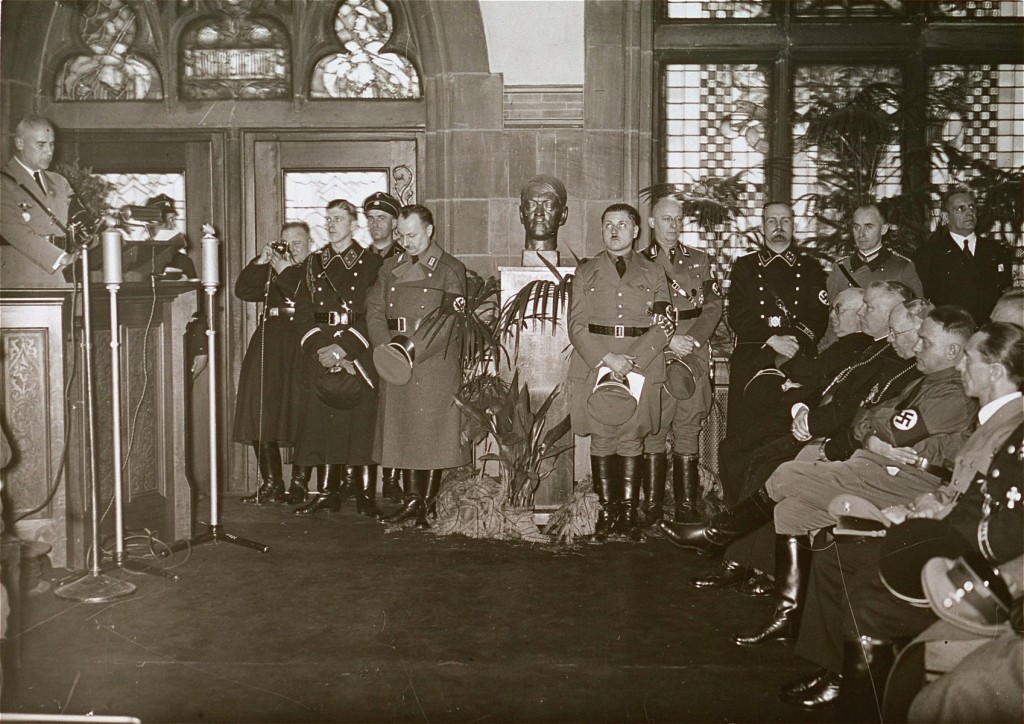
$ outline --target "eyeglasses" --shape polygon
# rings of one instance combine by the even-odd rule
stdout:
[[[915,332],[918,330],[915,328],[910,328],[903,330],[896,330],[890,327],[887,335],[893,338],[897,338],[901,335],[906,334],[911,332]]]

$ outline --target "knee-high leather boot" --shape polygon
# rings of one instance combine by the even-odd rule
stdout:
[[[304,466],[293,464],[291,471],[291,478],[288,490],[285,495],[285,503],[296,505],[301,504],[305,502],[308,494],[308,484],[312,474],[313,466]],[[316,466],[318,471],[318,479],[323,477],[322,470],[323,466]]]
[[[797,635],[804,602],[811,559],[810,539],[807,535],[797,536],[777,535],[775,547],[775,572],[776,604],[772,618],[766,626],[751,635],[736,635],[733,640],[738,646],[755,646],[771,641],[782,641],[794,639]]]
[[[281,454],[276,442],[252,443],[257,457],[259,471],[261,479],[261,484],[253,494],[242,498],[242,502],[248,504],[263,505],[284,501],[285,491],[282,470]]]
[[[666,483],[667,459],[667,453],[646,453],[643,457],[643,495],[644,499],[641,511],[644,525],[649,527],[656,524],[663,518],[664,499]]]
[[[701,498],[701,488],[699,474],[698,459],[696,455],[673,455],[673,494],[675,502],[675,511],[674,519],[676,523],[694,524],[703,522],[698,510],[698,505]]]
[[[614,495],[613,490],[614,480],[618,476],[618,455],[609,455],[607,456],[591,456],[593,488],[599,499],[600,508],[595,526],[594,535],[597,540],[602,541],[610,534],[615,521]]]
[[[423,496],[424,502],[416,518],[415,529],[429,529],[427,519],[428,515],[436,520],[436,498],[439,492],[442,470],[417,471],[420,491]]]
[[[741,501],[733,508],[716,515],[704,524],[684,524],[662,521],[659,526],[670,541],[681,548],[692,550],[705,557],[719,557],[733,541],[755,530],[764,523],[773,520],[773,512],[776,502],[770,498],[765,490],[761,488],[753,494]]]
[[[403,493],[400,478],[400,470],[395,468],[382,467],[382,497],[393,502],[402,502],[403,498]]]
[[[345,473],[345,466],[341,464],[325,464],[323,475],[318,478],[317,495],[310,501],[292,512],[296,515],[310,515],[322,510],[326,510],[330,512],[338,512],[341,508],[341,500],[339,495],[342,479]]]
[[[855,639],[844,640],[843,669],[838,697],[839,720],[846,722],[880,722],[881,718],[883,695],[887,679],[895,659],[895,649],[893,640],[861,636]]]
[[[637,514],[641,484],[643,461],[643,455],[635,456],[619,456],[620,468],[621,501],[620,506],[621,513],[619,529],[622,534],[635,541],[640,540],[642,533],[637,520]]]
[[[397,511],[381,519],[383,524],[399,524],[417,517],[424,506],[423,497],[413,476],[416,471],[405,469],[401,469],[400,474],[404,491],[403,504]]]
[[[339,505],[343,505],[350,497],[357,497],[361,491],[361,481],[359,475],[360,467],[356,466],[342,465],[343,472],[338,492]]]
[[[358,485],[358,491],[356,501],[357,514],[380,519],[383,515],[376,505],[376,480],[378,467],[374,465],[367,465],[354,467],[354,472]]]

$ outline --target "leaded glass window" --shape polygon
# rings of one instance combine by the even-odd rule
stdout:
[[[160,75],[153,63],[141,55],[130,52],[138,34],[138,19],[133,9],[123,0],[95,0],[78,4],[78,30],[81,40],[92,50],[92,55],[77,55],[66,60],[57,74],[54,92],[54,99],[64,101],[95,101],[160,100],[163,94]]]
[[[983,213],[995,218],[1001,194],[1019,194],[1019,186],[1014,186],[1008,177],[1005,184],[999,184],[1000,169],[1009,170],[1024,168],[1024,65],[1007,64],[966,66],[946,65],[934,66],[929,69],[929,142],[931,150],[931,181],[940,192],[954,185],[978,186],[983,190],[978,202]],[[1009,235],[1021,235],[1019,224],[1014,228],[995,229]]]
[[[767,117],[768,73],[764,66],[753,64],[672,64],[665,68],[665,160],[664,177],[666,182],[675,184],[688,196],[714,199],[730,207],[735,222],[708,229],[687,221],[683,233],[683,243],[722,252],[714,256],[727,268],[733,255],[746,249],[745,234],[760,223],[760,208],[763,203],[764,165],[768,144],[765,124]]]
[[[803,16],[826,17],[879,17],[899,15],[904,12],[904,3],[898,0],[797,0],[794,4],[794,10],[797,15]]]
[[[290,45],[287,32],[270,18],[251,15],[252,3],[225,2],[218,5],[222,12],[220,16],[194,23],[182,34],[181,95],[188,99],[262,99],[289,98],[291,94]]]
[[[798,231],[823,248],[834,250],[847,231],[853,208],[864,200],[898,196],[902,190],[899,141],[900,131],[899,107],[901,94],[899,69],[890,67],[821,65],[797,67],[794,87],[793,166],[793,195]]]
[[[345,51],[329,55],[321,59],[314,68],[310,84],[310,97],[316,99],[357,98],[420,98],[420,86],[417,72],[409,60],[395,53],[380,52],[393,34],[393,18],[385,0],[346,0],[341,4],[335,17],[334,32]]]
[[[955,1],[939,2],[933,2],[932,15],[947,18],[980,19],[1006,17],[1024,17],[1024,0],[956,0]]]
[[[328,202],[335,199],[345,199],[359,209],[359,229],[355,233],[355,239],[365,247],[370,243],[365,216],[361,207],[362,202],[371,194],[378,191],[389,192],[389,173],[387,169],[370,170],[314,171],[290,171],[285,173],[284,207],[286,221],[305,221],[312,230],[315,249],[327,244],[325,208]]]
[[[759,0],[667,0],[667,16],[671,19],[742,19],[764,17],[768,14],[767,3]]]
[[[97,175],[112,184],[115,187],[108,200],[112,208],[117,209],[127,205],[145,206],[149,200],[162,194],[168,196],[174,201],[177,214],[176,230],[184,234],[186,229],[185,186],[185,176],[181,173],[106,173]]]

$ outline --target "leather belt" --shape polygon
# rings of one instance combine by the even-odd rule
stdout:
[[[296,310],[292,307],[270,307],[266,309],[266,317],[282,317],[293,318]]]
[[[314,313],[314,321],[318,324],[323,324],[329,326],[349,326],[352,321],[352,315],[346,312],[341,312],[331,311],[331,312]]]
[[[939,478],[942,482],[946,483],[950,481],[953,475],[951,470],[934,463],[929,462],[927,459],[922,459],[917,463],[916,467],[922,471]]]
[[[635,337],[639,337],[646,333],[650,327],[614,326],[606,326],[593,324],[589,324],[588,328],[591,333],[612,336],[618,338]]]
[[[675,319],[677,321],[687,320],[697,318],[702,312],[702,307],[689,310],[676,310]]]
[[[400,317],[396,318],[387,318],[387,326],[390,331],[406,332],[409,331],[410,323],[407,317]],[[412,321],[412,331],[418,330],[422,320],[417,319]]]

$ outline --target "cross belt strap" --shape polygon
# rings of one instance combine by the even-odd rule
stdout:
[[[612,336],[617,338],[634,337],[639,337],[646,333],[650,327],[613,326],[608,326],[589,324],[588,328],[591,333]]]

